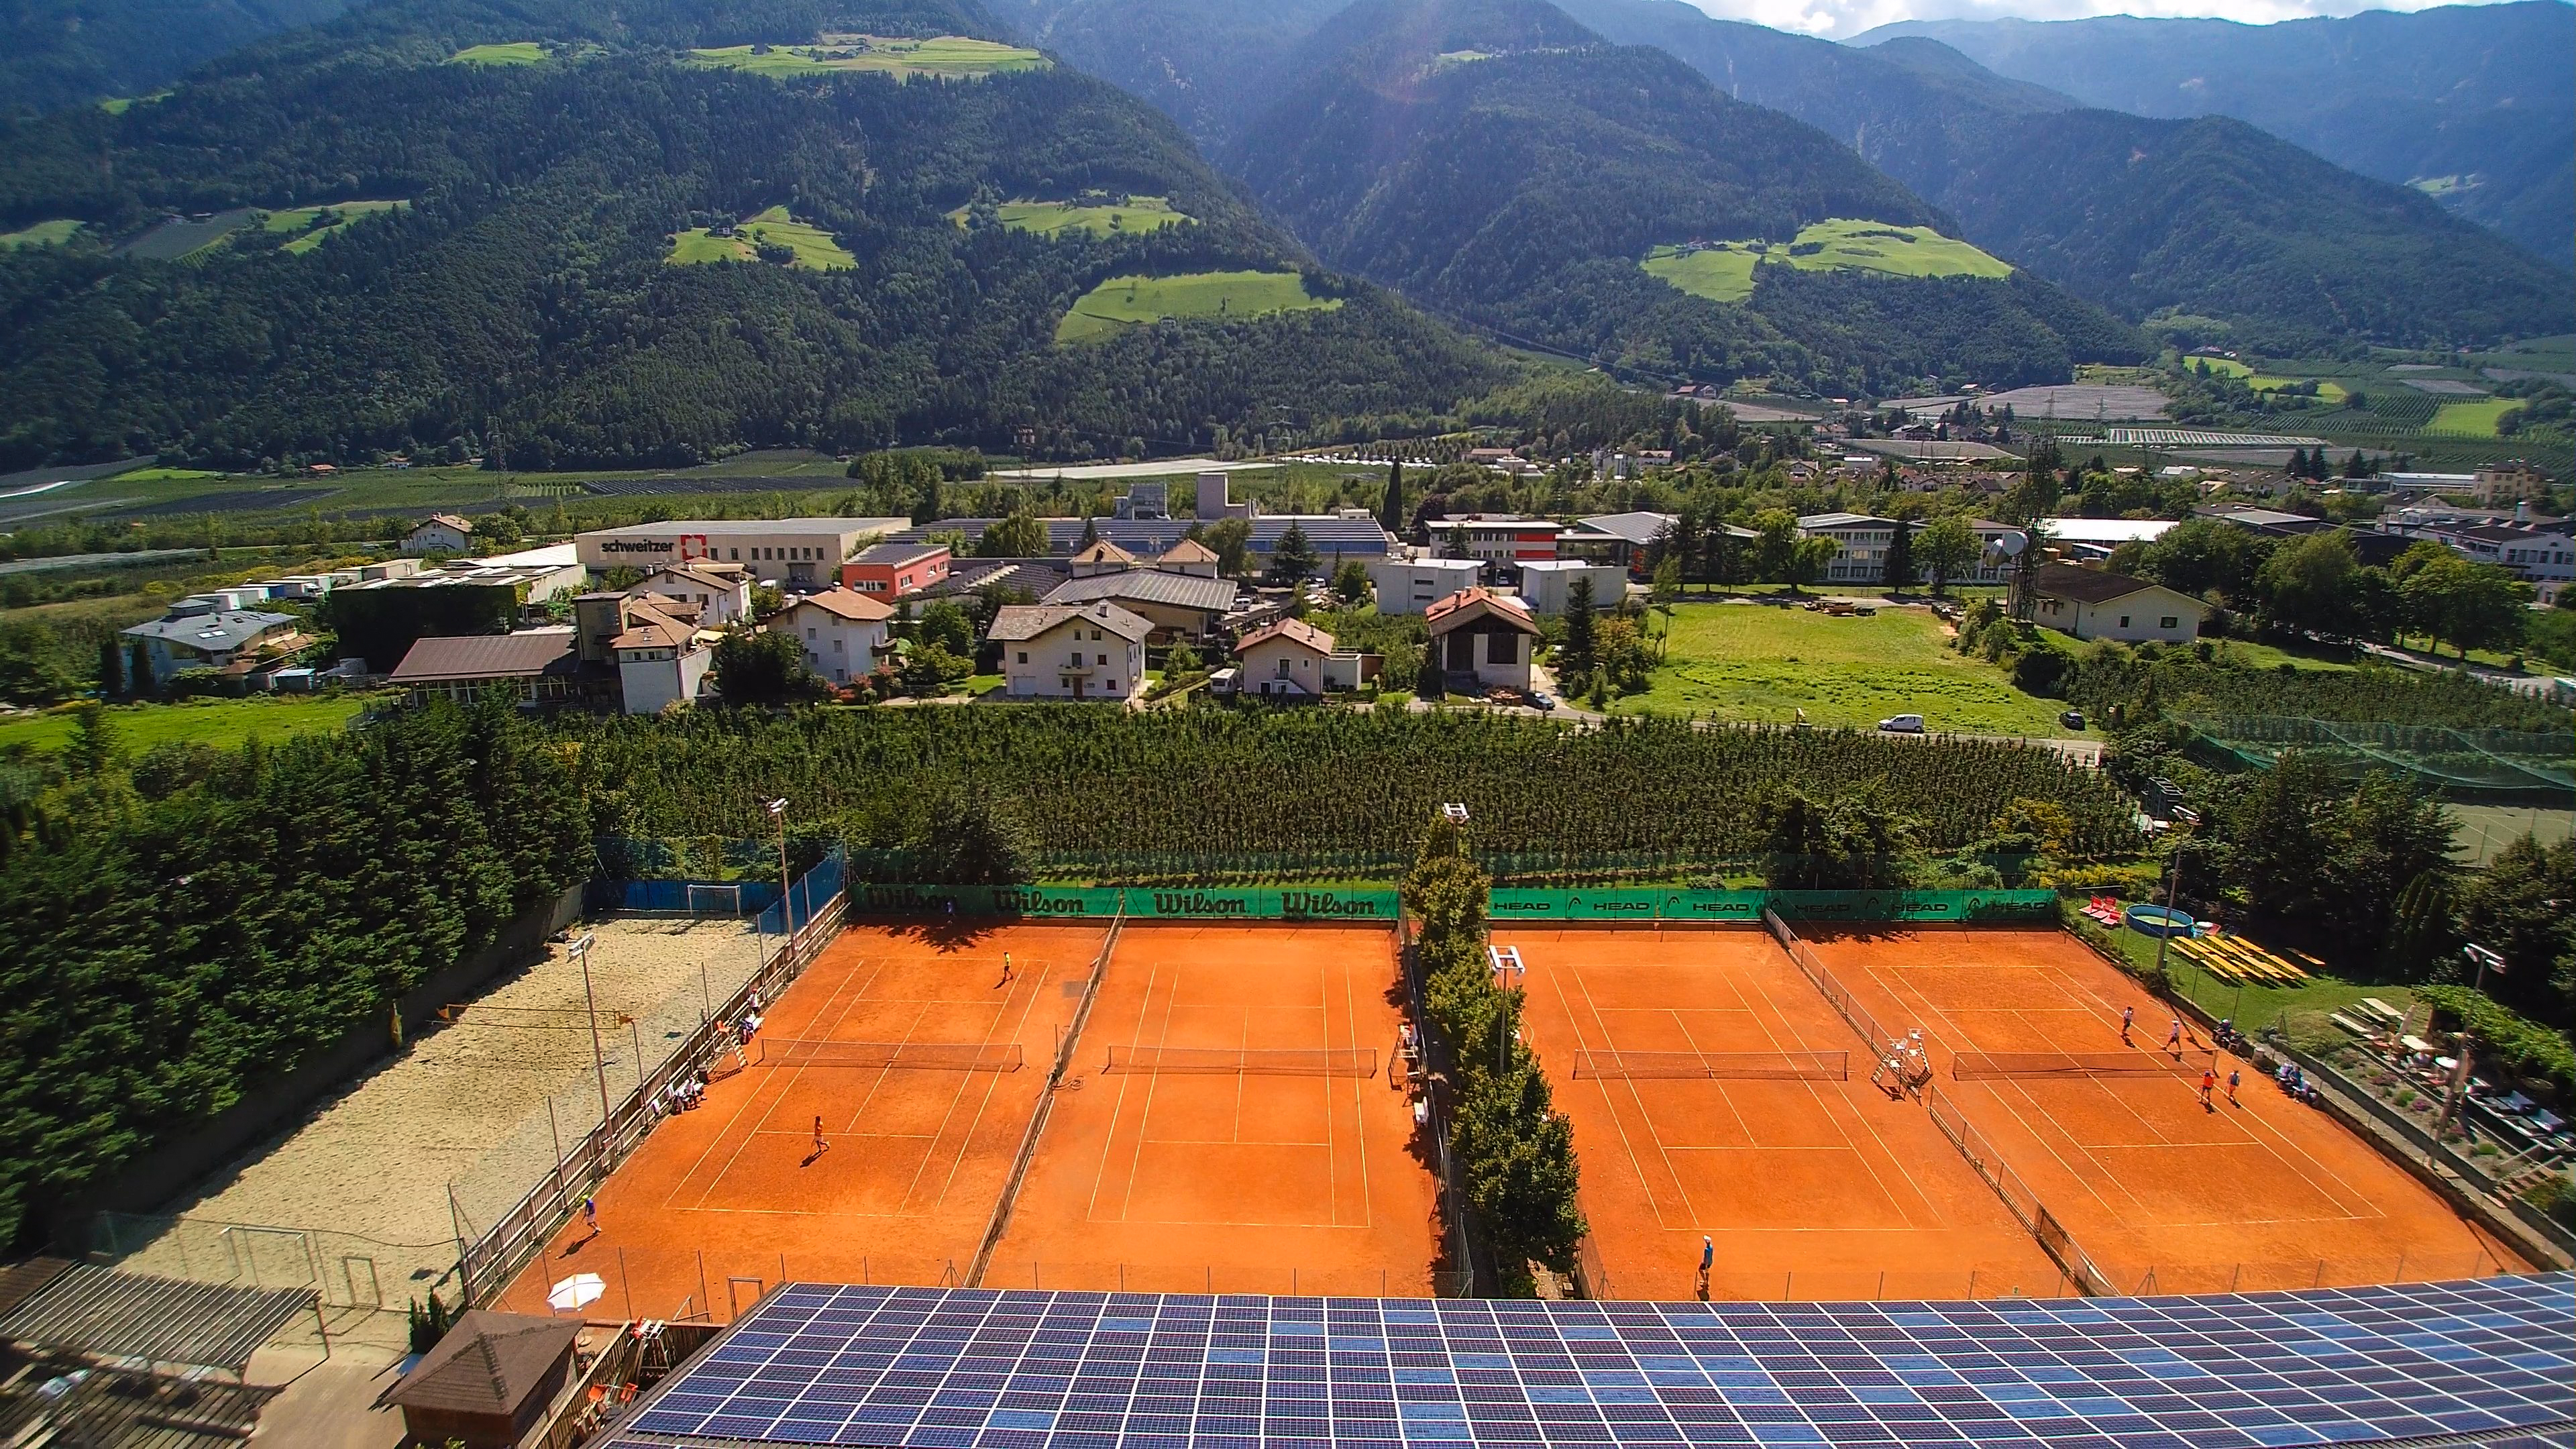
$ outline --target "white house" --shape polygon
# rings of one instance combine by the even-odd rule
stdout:
[[[2540,604],[2553,606],[2560,591],[2576,578],[2576,541],[2561,527],[2543,529],[2527,525],[2485,524],[2424,527],[2421,533],[2478,562],[2499,566],[2534,586]]]
[[[888,622],[895,612],[889,604],[851,589],[838,587],[806,596],[773,618],[768,628],[789,633],[801,642],[807,665],[826,680],[845,685],[868,676],[891,643]]]
[[[748,571],[738,565],[696,562],[670,564],[654,570],[626,592],[629,597],[659,596],[697,607],[697,621],[701,627],[720,629],[751,614],[753,585]]]
[[[1799,517],[1798,526],[1801,535],[1832,539],[1839,549],[1822,574],[1822,582],[1846,584],[1879,584],[1885,581],[1886,556],[1899,524],[1896,520],[1844,512],[1837,512]]]
[[[1471,515],[1428,521],[1425,526],[1437,556],[1501,563],[1558,557],[1558,538],[1568,530],[1566,525],[1547,520],[1502,516]]]
[[[472,522],[460,516],[442,513],[429,516],[406,533],[400,545],[401,552],[410,555],[437,553],[462,554],[471,547]]]
[[[1477,584],[1484,565],[1473,559],[1412,559],[1388,558],[1370,561],[1366,566],[1373,583],[1377,611],[1384,615],[1421,614],[1434,602]]]
[[[987,638],[1000,646],[1007,697],[1128,700],[1141,690],[1146,667],[1145,642],[1155,625],[1143,617],[1105,599],[1081,604],[1003,606],[997,610]]]
[[[630,714],[652,714],[680,704],[693,703],[700,695],[713,658],[712,633],[702,634],[696,623],[656,607],[652,601],[636,600],[626,610],[628,626],[610,642],[619,673],[623,712]]]
[[[1219,575],[1220,558],[1215,552],[1199,541],[1185,537],[1154,559],[1152,566],[1157,571],[1214,579]]]
[[[2158,584],[2102,570],[2051,563],[2038,569],[2034,579],[2033,621],[2084,639],[2108,638],[2125,642],[2188,642],[2196,638],[2207,609],[2199,600]]]
[[[1544,635],[1519,600],[1479,587],[1466,589],[1435,602],[1425,613],[1432,648],[1446,676],[1471,678],[1476,685],[1530,689],[1535,646]]]
[[[1247,633],[1236,645],[1238,691],[1293,700],[1320,700],[1330,686],[1328,671],[1334,652],[1334,636],[1301,620],[1287,617]]]
[[[1629,576],[1626,566],[1565,559],[1528,561],[1521,564],[1519,595],[1538,615],[1564,614],[1571,606],[1572,590],[1577,580],[1590,581],[1592,605],[1597,609],[1614,609],[1625,599]]]
[[[297,615],[238,609],[218,609],[212,600],[186,599],[172,604],[163,618],[119,630],[129,647],[141,643],[154,685],[164,684],[183,670],[204,668],[225,669],[240,660],[281,653],[303,643]]]

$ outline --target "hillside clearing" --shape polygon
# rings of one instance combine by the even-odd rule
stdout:
[[[747,45],[698,49],[688,52],[690,63],[743,70],[776,78],[847,72],[888,74],[903,80],[918,75],[971,80],[994,74],[1047,68],[1051,62],[1035,50],[961,36],[909,39],[859,35],[832,35],[815,44],[789,46]]]
[[[1076,230],[1098,235],[1151,231],[1196,220],[1174,209],[1166,198],[1155,196],[1131,196],[1114,203],[1105,197],[1086,197],[1071,201],[1014,200],[995,206],[996,220],[1007,228],[1049,237]],[[958,207],[947,214],[961,228],[969,223],[971,207]]]
[[[549,57],[541,43],[536,41],[509,42],[478,44],[461,49],[448,58],[448,63],[482,65],[532,65],[544,63]]]
[[[0,234],[0,249],[56,246],[67,242],[84,226],[81,221],[74,219],[55,219],[38,222],[19,230]]]
[[[1301,275],[1291,272],[1230,271],[1187,274],[1169,277],[1122,276],[1106,280],[1077,300],[1057,327],[1056,340],[1061,343],[1105,340],[1129,327],[1168,318],[1215,317],[1245,318],[1292,310],[1328,310],[1340,307],[1339,299],[1315,298],[1306,293]]]
[[[269,232],[300,233],[280,248],[287,253],[301,255],[316,249],[330,236],[367,217],[384,212],[408,208],[408,200],[355,200],[316,206],[291,208],[270,212],[262,228]]]
[[[1640,266],[1687,293],[1720,302],[1740,302],[1752,295],[1756,267],[1763,262],[1783,262],[1807,270],[1863,270],[1904,277],[1964,276],[2001,277],[2010,275],[2011,267],[1968,243],[1943,236],[1929,227],[1904,226],[1859,219],[1833,219],[1808,225],[1788,244],[1751,240],[1655,247]]]
[[[720,235],[705,227],[677,233],[667,260],[675,265],[759,260],[758,249],[764,245],[787,247],[795,254],[791,267],[821,271],[856,268],[855,257],[822,228],[793,218],[785,207],[776,205],[738,224],[731,235]]]

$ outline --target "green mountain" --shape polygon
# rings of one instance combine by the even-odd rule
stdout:
[[[146,450],[222,465],[427,449],[478,451],[513,466],[679,464],[751,446],[861,447],[901,440],[1013,445],[1027,429],[1059,457],[1155,442],[1204,446],[1219,425],[1243,432],[1359,414],[1445,407],[1502,375],[1490,356],[1375,289],[1329,277],[1204,164],[1172,123],[1108,85],[1059,66],[957,79],[838,73],[784,50],[700,64],[686,48],[809,43],[819,35],[999,35],[988,20],[936,4],[867,13],[807,4],[616,7],[570,4],[377,7],[219,60],[165,98],[112,114],[91,107],[0,127],[0,234],[77,219],[69,243],[0,249],[0,469]],[[1078,348],[1054,340],[1072,303],[1109,277],[1244,271],[1305,274],[1293,287],[1337,305],[1135,326]],[[1163,198],[1188,224],[1042,233],[990,222],[992,201],[1076,199],[1086,192]],[[844,41],[817,53],[850,64],[995,48]],[[529,64],[450,63],[475,44]]]
[[[2036,69],[2026,81],[1994,75],[1966,56],[1923,39],[1862,49],[1711,18],[1682,0],[1563,0],[1569,14],[1615,41],[1665,49],[1738,98],[1782,110],[1827,132],[1957,219],[1965,239],[2133,319],[2177,318],[2181,335],[2291,350],[2356,339],[2415,346],[2558,333],[2576,326],[2576,305],[2562,276],[2493,233],[2454,218],[2421,193],[2356,175],[2251,126],[2218,118],[2184,122],[2087,109],[2029,81],[2057,79]]]
[[[1879,50],[1889,37],[1927,37],[1964,53],[1994,72],[2055,87],[2090,105],[2156,118],[2228,115],[2250,123],[2362,175],[2422,189],[2455,214],[2489,227],[2564,269],[2576,257],[2576,10],[2560,0],[2520,0],[2516,3],[2448,6],[2409,13],[2381,10],[2252,26],[2214,19],[2146,19],[2120,15],[2046,23],[2014,19],[1907,21],[1870,31],[1853,43]]]
[[[270,35],[329,19],[346,8],[342,0],[17,0],[0,10],[0,115],[29,114],[150,93],[208,60]]]
[[[1955,232],[1955,224],[1823,134],[1782,114],[1733,100],[1667,53],[1605,43],[1553,6],[1533,0],[1363,0],[1328,21],[1283,63],[1290,82],[1217,154],[1265,206],[1330,262],[1502,333],[1610,361],[1716,379],[1768,372],[1835,389],[1886,390],[1932,373],[2014,383],[2066,378],[2072,361],[2136,355],[2136,341],[2110,319],[2028,276],[1917,276],[1760,265],[1742,304],[1695,295],[1641,267],[1651,249],[1705,243],[1775,243],[1796,250],[1801,228],[1836,217],[1871,223],[1899,251],[1903,226]]]

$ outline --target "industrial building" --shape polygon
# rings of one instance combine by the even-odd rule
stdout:
[[[793,589],[829,588],[840,582],[842,566],[865,544],[911,528],[909,519],[820,517],[765,520],[681,520],[596,530],[575,536],[579,564],[595,574],[629,566],[650,571],[675,562],[706,561],[742,565],[757,581]]]

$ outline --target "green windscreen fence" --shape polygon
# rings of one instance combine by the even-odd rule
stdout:
[[[1525,922],[1715,921],[1757,924],[1766,905],[1787,920],[1994,923],[2055,921],[2056,897],[2045,890],[1923,891],[1795,891],[1616,888],[1539,890],[1502,888],[1491,892],[1488,915],[1498,927]],[[1399,913],[1398,893],[1393,887],[1296,888],[960,886],[852,883],[849,910],[854,915],[1005,917],[1109,920],[1123,910],[1131,920],[1349,921],[1394,923]]]

